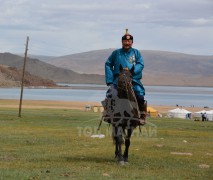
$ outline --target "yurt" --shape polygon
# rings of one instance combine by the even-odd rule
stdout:
[[[211,111],[206,111],[207,117],[208,122],[209,121],[213,121],[213,110],[209,110]]]
[[[147,115],[151,117],[158,117],[158,111],[152,107],[148,106],[147,109]]]
[[[196,119],[201,120],[202,113],[203,114],[207,112],[206,110],[201,110],[203,111],[194,112],[193,117]]]
[[[167,116],[171,118],[179,118],[186,119],[191,118],[191,112],[186,110],[182,108],[175,108],[177,109],[170,110],[168,111]]]
[[[201,121],[201,115],[205,113],[206,113],[207,119],[209,121],[213,121],[213,110],[208,110],[210,111],[204,110],[196,112],[193,114],[194,119],[195,118],[199,118]]]

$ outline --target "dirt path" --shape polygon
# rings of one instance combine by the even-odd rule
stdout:
[[[22,104],[23,109],[24,108],[28,108],[30,109],[35,108],[40,109],[38,108],[43,108],[60,109],[85,109],[86,104],[87,105],[94,106],[100,106],[100,103],[92,102],[74,102],[68,101],[70,102],[64,101],[52,101],[30,100],[24,100]],[[17,100],[0,100],[0,107],[4,107],[17,108],[19,107],[19,101]]]

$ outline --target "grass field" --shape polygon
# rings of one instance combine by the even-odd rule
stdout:
[[[0,179],[24,179],[28,180],[47,179],[115,179],[197,179],[213,179],[213,122],[197,122],[189,120],[159,118],[152,118],[148,119],[148,124],[142,128],[141,135],[137,127],[134,133],[131,142],[129,158],[130,165],[126,166],[118,166],[114,159],[114,148],[110,134],[110,129],[106,124],[102,124],[100,133],[107,135],[104,139],[90,138],[91,134],[98,134],[96,130],[100,119],[100,114],[91,112],[86,112],[78,110],[54,109],[25,109],[22,113],[22,118],[17,118],[18,110],[13,108],[0,108]]]

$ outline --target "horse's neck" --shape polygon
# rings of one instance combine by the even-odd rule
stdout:
[[[118,90],[118,97],[122,99],[128,99],[128,95],[126,91],[122,89]]]
[[[129,100],[131,101],[135,101],[134,95],[134,91],[133,91],[132,87],[128,86],[125,88],[126,89],[122,91],[122,93],[123,97],[124,97]]]

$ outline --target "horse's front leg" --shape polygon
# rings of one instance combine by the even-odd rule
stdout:
[[[121,126],[116,126],[112,128],[114,129],[113,132],[114,134],[113,135],[115,142],[115,157],[117,158],[118,164],[123,165],[124,165],[124,160],[122,155],[122,151],[123,137],[122,139],[123,130]]]
[[[126,163],[128,163],[128,153],[130,145],[130,140],[133,130],[134,129],[131,128],[127,129],[127,134],[125,138],[125,150],[123,156],[125,164]]]

